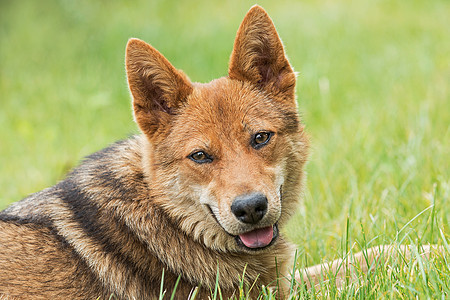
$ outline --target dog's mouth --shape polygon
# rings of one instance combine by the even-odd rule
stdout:
[[[235,236],[237,244],[240,246],[250,250],[261,250],[266,248],[270,246],[274,243],[278,236],[278,228],[277,224],[273,224],[275,225],[249,231],[239,235]]]
[[[233,235],[223,228],[213,211],[210,205],[206,205],[211,215],[214,219],[224,230],[227,234],[234,237],[238,246],[247,250],[256,251],[265,249],[271,246],[275,242],[278,237],[279,233],[278,226],[278,222],[273,225],[248,231],[238,235]]]

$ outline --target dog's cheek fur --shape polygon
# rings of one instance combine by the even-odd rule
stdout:
[[[151,184],[154,192],[163,190],[165,194],[151,195],[153,201],[163,208],[166,213],[174,220],[187,235],[211,249],[223,251],[236,250],[235,240],[224,232],[206,207],[200,203],[200,199],[205,190],[205,172],[197,170],[196,172],[190,165],[195,164],[185,156],[177,139],[172,138],[173,130],[167,137],[161,136],[151,141],[147,141],[147,150],[144,156],[144,166],[147,179]]]
[[[286,166],[285,171],[286,175],[282,190],[282,217],[280,220],[280,226],[282,227],[296,211],[299,203],[303,198],[303,194],[306,177],[304,170],[306,164],[309,156],[309,138],[304,130],[303,126],[300,126],[298,131],[287,140],[289,151],[286,152]]]

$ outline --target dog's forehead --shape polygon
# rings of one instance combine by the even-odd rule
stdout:
[[[264,126],[264,119],[266,119],[268,110],[273,112],[273,104],[267,96],[259,90],[246,83],[226,78],[221,78],[206,84],[195,84],[193,93],[189,98],[185,109],[185,113],[191,115],[192,122],[207,127],[220,127],[225,126],[229,129],[233,129],[233,127],[252,126]]]

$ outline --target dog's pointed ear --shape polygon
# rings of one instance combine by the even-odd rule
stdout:
[[[171,116],[175,114],[186,98],[192,91],[192,84],[184,73],[174,68],[164,56],[150,45],[138,39],[129,39],[126,49],[126,68],[128,83],[133,99],[133,107],[135,120],[142,131],[146,134],[150,136],[170,120]]]
[[[255,5],[249,10],[240,26],[238,30],[230,60],[229,69],[229,78],[251,82],[262,88],[269,90],[277,94],[281,92],[284,96],[292,99],[295,98],[295,74],[286,57],[282,43],[271,19],[262,7]]]

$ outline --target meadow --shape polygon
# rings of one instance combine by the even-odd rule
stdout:
[[[332,283],[324,283],[321,292],[301,290],[293,297],[328,298],[425,298],[444,299],[450,296],[450,146],[450,1],[337,0],[333,1],[258,1],[270,14],[284,43],[290,62],[298,73],[297,86],[299,109],[312,143],[312,154],[307,168],[308,176],[303,203],[284,233],[298,245],[298,268],[345,256],[350,252],[381,244],[410,244],[415,249],[423,244],[438,243],[447,250],[432,261],[423,260],[418,255],[364,276],[358,285],[350,284],[339,291]],[[176,67],[184,70],[193,81],[206,82],[225,75],[236,31],[245,13],[255,3],[247,1],[118,1],[25,0],[0,1],[0,210],[29,194],[56,183],[85,156],[116,141],[138,132],[132,118],[124,68],[124,50],[129,37],[144,39],[162,52]]]

